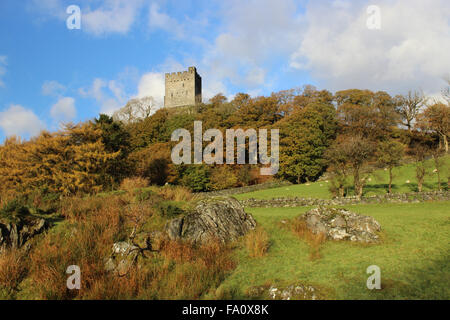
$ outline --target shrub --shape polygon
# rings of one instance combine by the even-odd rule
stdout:
[[[326,240],[326,235],[323,233],[315,234],[308,229],[305,221],[298,219],[294,219],[291,224],[292,231],[300,238],[306,241],[310,248],[310,259],[313,260],[321,258],[320,252],[321,246]]]
[[[223,165],[225,166],[220,166],[213,169],[211,175],[211,185],[213,190],[221,190],[230,188],[235,187],[238,181],[237,177],[234,172],[230,167]]]
[[[148,179],[140,177],[134,177],[130,178],[125,178],[122,182],[120,186],[120,189],[130,192],[134,191],[134,190],[147,187],[149,183]]]
[[[157,193],[152,190],[148,189],[140,189],[135,192],[135,200],[138,202],[142,202],[151,200],[156,201],[157,201],[161,198]]]
[[[105,199],[100,197],[81,198],[79,197],[73,197],[69,198],[64,198],[61,202],[61,214],[67,219],[77,221],[86,218],[86,216],[101,209],[105,203]]]
[[[0,211],[0,218],[4,218],[10,221],[14,221],[19,220],[30,214],[28,207],[24,205],[24,201],[22,199],[16,198],[6,203]]]
[[[163,201],[158,203],[157,203],[155,207],[161,216],[169,219],[177,216],[183,213],[183,211],[178,205],[173,202],[169,201]]]
[[[210,175],[209,168],[204,165],[197,165],[195,166],[190,166],[186,168],[180,175],[182,177],[180,181],[182,185],[187,187],[193,191],[196,192],[208,191],[210,188]]]
[[[0,287],[6,290],[15,290],[23,279],[24,279],[27,273],[27,265],[26,258],[23,252],[16,249],[10,249],[12,250],[7,250],[0,255]]]
[[[270,244],[269,237],[265,230],[261,227],[257,227],[257,228],[251,231],[246,235],[245,242],[247,248],[251,257],[260,257],[264,256],[267,252],[269,248]]]
[[[174,201],[188,201],[192,199],[193,197],[192,192],[188,188],[181,186],[164,186],[164,187],[158,190],[159,195],[161,195],[164,199]]]

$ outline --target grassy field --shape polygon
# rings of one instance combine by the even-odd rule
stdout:
[[[375,245],[364,245],[345,242],[325,242],[320,249],[321,259],[311,260],[307,243],[299,238],[282,223],[311,209],[306,207],[296,208],[248,208],[246,211],[252,214],[269,235],[271,245],[267,254],[261,258],[250,258],[247,251],[244,247],[237,252],[239,263],[237,268],[222,284],[220,290],[230,293],[233,298],[248,298],[246,291],[253,286],[272,284],[285,285],[300,283],[316,286],[325,298],[336,299],[450,299],[450,244],[450,202],[437,202],[433,203],[366,205],[350,206],[352,211],[374,217],[382,226],[383,243]],[[381,268],[382,290],[368,290],[366,286],[367,277],[366,268],[371,265],[377,265]]]
[[[278,197],[292,197],[317,198],[332,198],[328,189],[329,183],[325,181],[319,181],[314,183],[294,185],[262,190],[238,195],[234,196],[238,199],[246,199],[250,198],[263,199]],[[417,185],[415,176],[415,165],[412,163],[398,167],[393,170],[394,175],[393,184],[393,193],[417,192]],[[370,180],[365,187],[364,191],[364,195],[368,196],[372,195],[383,194],[387,193],[388,183],[388,171],[382,170],[377,170],[370,176]],[[437,175],[433,173],[434,167],[432,160],[428,160],[427,163],[428,174],[425,178],[425,182],[423,187],[423,191],[438,190]],[[444,188],[447,184],[447,177],[449,173],[450,163],[450,155],[444,158],[443,172],[441,174],[441,182]]]

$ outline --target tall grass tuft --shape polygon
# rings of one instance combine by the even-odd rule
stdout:
[[[192,200],[193,196],[192,192],[188,188],[181,186],[163,186],[165,187],[159,189],[158,192],[161,196],[167,200],[176,201],[187,201]]]
[[[306,241],[310,248],[310,260],[315,260],[321,258],[320,250],[322,245],[326,240],[326,234],[322,233],[315,234],[308,229],[305,221],[298,219],[294,219],[291,223],[291,227],[293,232],[300,238]]]
[[[133,192],[134,190],[143,188],[148,187],[149,183],[149,180],[145,178],[141,177],[133,177],[131,178],[126,178],[121,182],[120,189],[129,192]]]
[[[251,257],[263,257],[267,252],[269,248],[270,244],[269,237],[266,231],[262,227],[258,227],[251,231],[246,235],[245,240],[245,244],[248,250]]]
[[[15,290],[27,274],[27,270],[28,272],[26,257],[24,252],[14,249],[6,250],[0,255],[0,287],[9,290]]]

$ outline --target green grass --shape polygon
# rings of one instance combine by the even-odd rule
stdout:
[[[262,199],[266,199],[282,197],[292,197],[315,198],[331,198],[331,195],[328,190],[328,183],[324,182],[313,182],[315,183],[294,185],[262,190],[241,194],[232,195],[239,200],[251,198]]]
[[[311,208],[248,208],[247,210],[268,233],[271,239],[271,246],[266,256],[262,258],[250,258],[245,248],[240,249],[237,253],[239,264],[236,270],[222,283],[222,290],[234,292],[233,298],[249,298],[244,294],[249,287],[273,283],[288,284],[296,282],[314,285],[322,289],[326,297],[332,299],[450,299],[450,258],[449,254],[450,224],[450,202],[436,202],[432,203],[365,205],[350,206],[352,211],[374,217],[382,225],[384,241],[380,245],[364,245],[345,242],[326,242],[321,249],[321,259],[310,261],[308,245],[285,228],[280,220],[291,219],[305,212]],[[371,265],[377,265],[381,268],[382,290],[368,290],[366,286],[367,277],[366,268]]]
[[[315,198],[322,198],[324,199],[331,198],[331,194],[328,189],[330,182],[322,181],[312,183],[287,186],[277,188],[261,190],[243,194],[236,195],[235,197],[240,200],[249,198],[264,199],[279,197],[292,197]],[[414,163],[410,163],[393,169],[394,176],[392,189],[394,193],[399,193],[414,192],[418,191]],[[388,185],[388,171],[382,170],[377,170],[370,176],[370,180],[364,188],[364,195],[369,196],[383,194],[387,193]],[[426,161],[428,173],[424,181],[423,191],[438,190],[437,175],[433,173],[434,165],[432,160]],[[449,174],[450,160],[450,156],[444,157],[444,164],[441,176],[441,183],[445,188],[447,184],[447,175]]]

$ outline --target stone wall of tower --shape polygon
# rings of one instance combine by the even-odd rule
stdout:
[[[202,102],[202,88],[201,77],[197,72],[195,67],[189,67],[188,71],[171,73],[165,73],[165,90],[164,107],[174,107],[192,105],[194,105]]]

